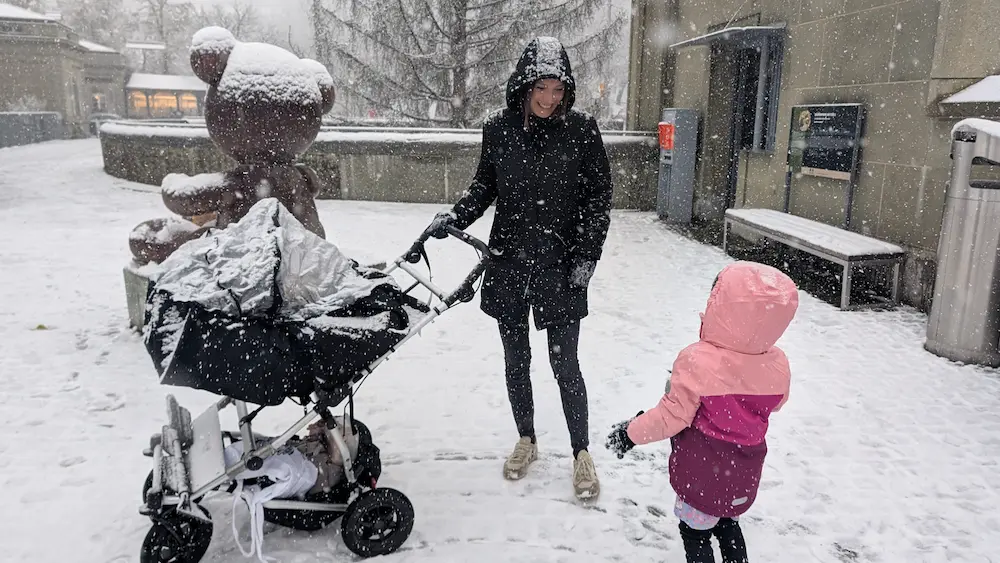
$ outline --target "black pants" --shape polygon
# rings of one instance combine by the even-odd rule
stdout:
[[[715,563],[711,541],[713,535],[719,540],[723,563],[747,563],[748,559],[745,542],[738,521],[728,518],[722,518],[716,526],[709,530],[696,530],[681,521],[680,530],[685,550],[687,563]]]
[[[574,455],[589,447],[588,426],[588,405],[586,387],[579,367],[578,350],[580,327],[579,321],[571,324],[557,326],[547,329],[549,360],[559,387],[562,405],[570,436],[571,445]],[[528,317],[515,323],[506,321],[499,323],[500,333],[505,353],[506,373],[506,384],[516,426],[520,436],[535,438],[534,421],[534,407],[532,389],[529,373],[531,358]]]

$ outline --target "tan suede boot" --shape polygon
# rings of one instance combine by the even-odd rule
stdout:
[[[537,445],[531,442],[530,437],[521,437],[515,446],[513,451],[504,463],[503,471],[505,479],[512,480],[518,480],[526,476],[529,465],[537,459]]]

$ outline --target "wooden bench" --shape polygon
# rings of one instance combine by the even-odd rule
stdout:
[[[728,254],[729,231],[732,225],[738,225],[742,228],[788,246],[841,265],[843,269],[840,309],[857,308],[850,305],[853,266],[893,266],[891,298],[893,306],[899,304],[901,266],[905,258],[905,250],[899,246],[836,227],[779,211],[767,209],[744,209],[726,209],[723,238],[723,250]]]

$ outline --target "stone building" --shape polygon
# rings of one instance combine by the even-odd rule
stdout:
[[[933,289],[936,253],[950,168],[950,129],[961,116],[1000,118],[1000,51],[1000,11],[992,0],[633,0],[632,44],[628,115],[628,129],[654,129],[664,107],[693,108],[700,115],[694,213],[697,221],[713,228],[728,207],[760,207],[778,209],[903,245],[909,253],[904,276],[904,300],[926,309]],[[786,175],[792,107],[806,104],[861,104],[864,114],[859,163],[854,181],[810,175]]]
[[[127,71],[124,58],[115,50],[82,39],[71,29],[60,23],[58,16],[39,14],[0,2],[0,83],[0,111],[27,108],[61,113],[70,133],[85,134],[87,117],[93,113],[111,113],[123,115],[125,109],[124,88]]]

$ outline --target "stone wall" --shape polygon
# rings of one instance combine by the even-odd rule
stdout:
[[[427,203],[450,203],[456,201],[469,185],[480,155],[481,132],[476,130],[379,129],[325,127],[301,161],[314,168],[327,185],[320,198]],[[193,174],[223,171],[236,165],[216,148],[203,125],[155,123],[120,122],[105,124],[100,131],[105,171],[116,177],[157,186],[167,173]],[[611,163],[614,183],[614,206],[619,209],[654,210],[658,169],[658,148],[653,133],[604,132],[603,137]]]
[[[36,143],[65,138],[65,133],[62,116],[56,112],[0,112],[0,148]]]

